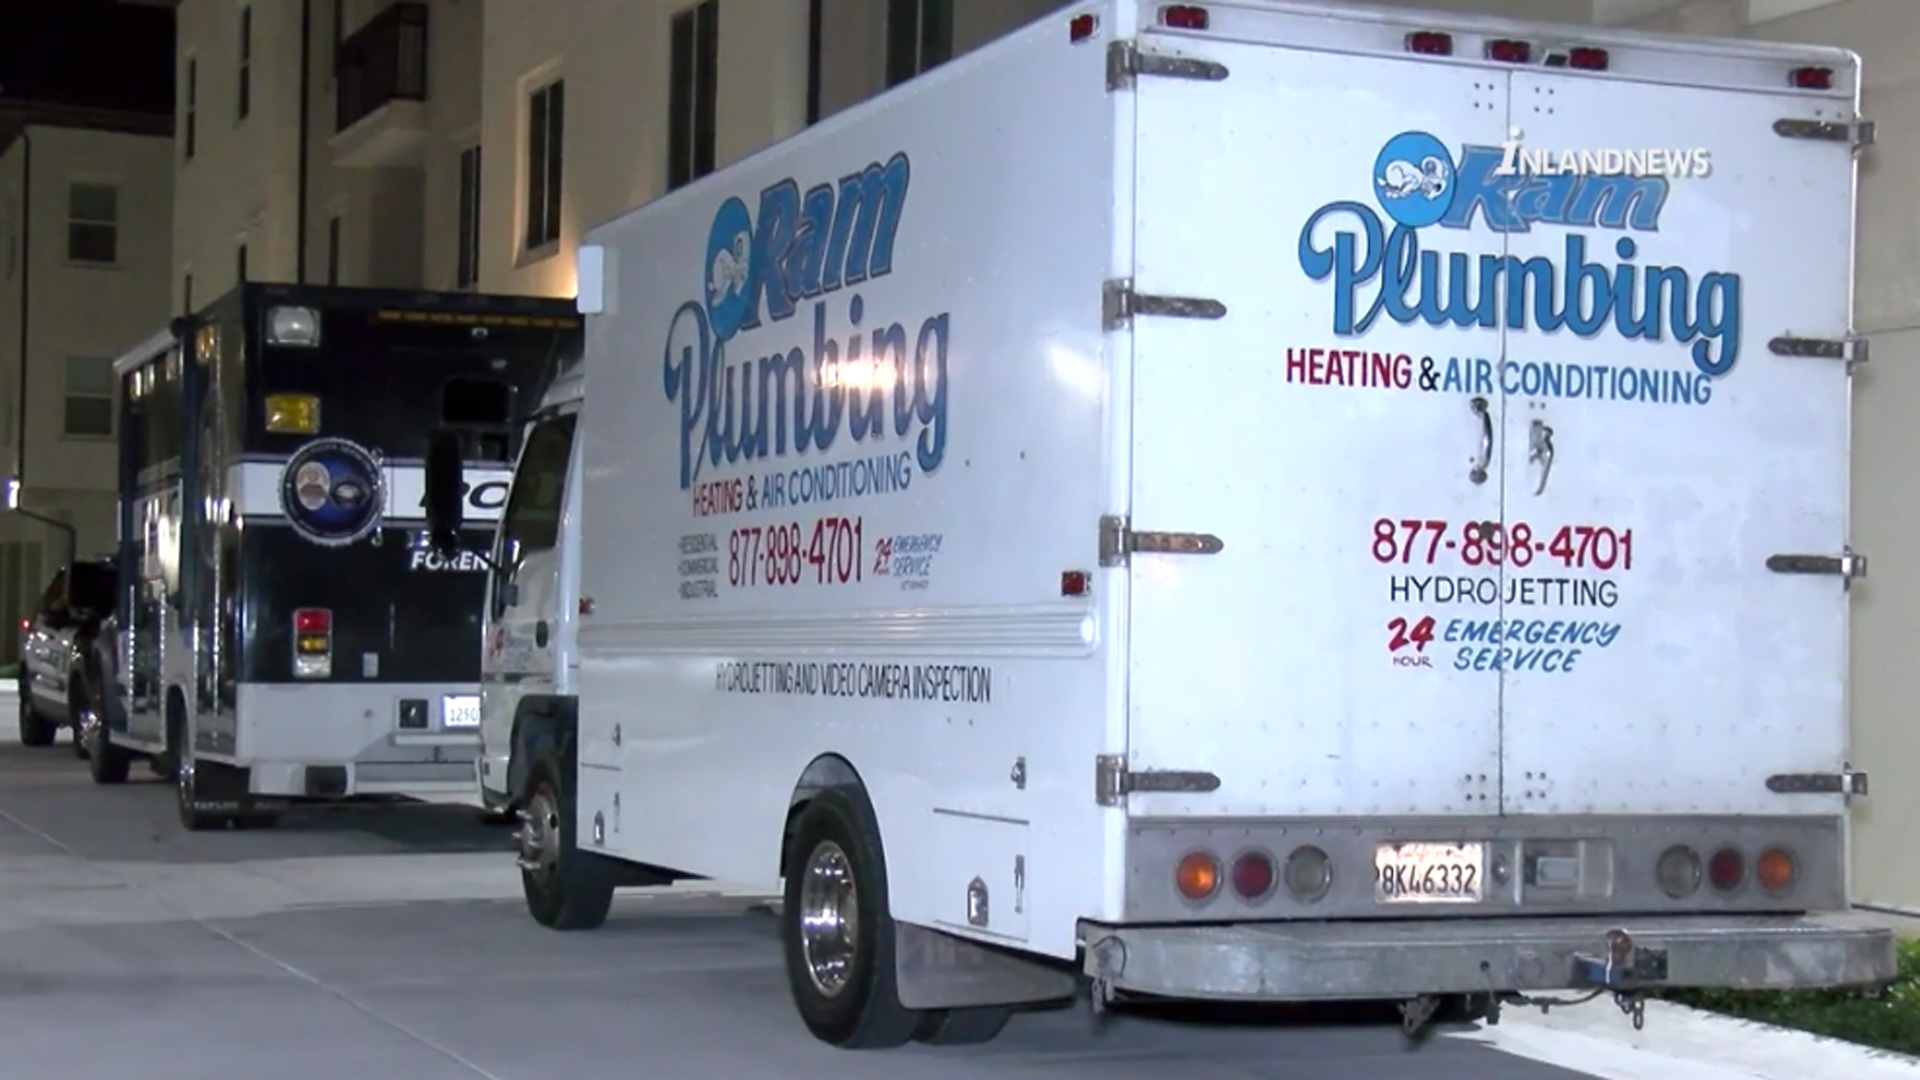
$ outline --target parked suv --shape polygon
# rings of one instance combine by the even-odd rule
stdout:
[[[118,572],[110,559],[75,561],[55,574],[40,599],[23,641],[19,675],[19,735],[23,745],[50,746],[63,726],[73,729],[76,756],[85,756],[73,702],[84,701],[87,661],[103,622],[114,613]]]

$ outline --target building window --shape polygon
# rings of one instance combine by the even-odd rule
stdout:
[[[68,357],[65,364],[64,407],[64,432],[66,436],[89,437],[111,436],[113,432],[115,379],[111,359],[84,357]]]
[[[462,151],[459,160],[458,222],[456,288],[463,289],[473,288],[478,284],[480,232],[481,147],[473,146]]]
[[[531,251],[557,241],[560,233],[564,120],[564,81],[557,80],[533,92],[529,99],[526,224],[525,247]]]
[[[77,182],[69,184],[67,254],[69,261],[99,265],[111,265],[117,263],[117,188],[111,185]]]
[[[238,246],[236,251],[235,268],[236,282],[243,284],[249,280],[248,253],[248,246],[243,243]]]
[[[950,59],[952,52],[952,0],[888,0],[887,17],[886,84],[890,89]]]
[[[329,286],[340,284],[341,238],[342,220],[340,216],[334,215],[329,218],[327,229],[326,281]]]
[[[252,9],[250,5],[240,9],[239,18],[237,113],[238,119],[244,119],[250,114],[251,94]]]
[[[670,36],[668,189],[678,188],[713,171],[715,157],[717,80],[718,0],[706,0],[673,16]]]
[[[183,155],[185,159],[190,160],[195,156],[197,140],[197,59],[189,58],[187,61],[184,82],[182,133]]]

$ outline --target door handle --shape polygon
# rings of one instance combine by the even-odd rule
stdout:
[[[1479,453],[1470,470],[1469,477],[1474,484],[1483,484],[1488,478],[1493,450],[1493,424],[1488,402],[1484,397],[1476,396],[1470,402],[1471,409],[1479,418],[1481,425],[1481,439]]]
[[[537,647],[545,649],[549,640],[549,627],[546,620],[538,620],[535,625],[535,642]]]

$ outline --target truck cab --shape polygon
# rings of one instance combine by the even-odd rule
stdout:
[[[517,719],[524,709],[573,694],[572,677],[577,667],[572,648],[578,611],[560,600],[577,593],[577,531],[567,519],[577,513],[577,482],[572,464],[576,452],[574,436],[583,394],[581,373],[576,367],[558,373],[524,428],[521,451],[491,550],[484,559],[488,566],[481,677],[481,752],[475,761],[476,785],[484,808],[495,815],[517,813],[526,764],[515,765],[513,750]]]

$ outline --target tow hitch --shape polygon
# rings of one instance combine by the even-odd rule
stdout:
[[[1626,931],[1616,928],[1606,934],[1604,954],[1576,953],[1572,959],[1570,982],[1573,987],[1589,989],[1585,995],[1569,998],[1542,997],[1519,993],[1489,993],[1485,995],[1465,995],[1463,1002],[1471,1018],[1484,1019],[1490,1026],[1498,1023],[1503,1002],[1538,1007],[1544,1015],[1553,1008],[1583,1004],[1610,993],[1619,1009],[1630,1018],[1635,1031],[1645,1028],[1645,990],[1668,979],[1668,953],[1662,948],[1637,946]],[[1399,1009],[1405,1033],[1417,1039],[1441,1011],[1446,998],[1426,995],[1401,1002]]]
[[[1593,987],[1598,992],[1612,992],[1616,1003],[1631,1018],[1635,1031],[1644,1028],[1644,989],[1650,985],[1664,983],[1668,976],[1668,958],[1666,949],[1637,946],[1626,930],[1614,929],[1607,933],[1605,956],[1578,954],[1574,957],[1572,974],[1575,984]]]

